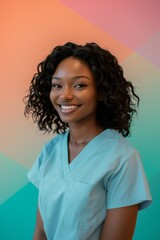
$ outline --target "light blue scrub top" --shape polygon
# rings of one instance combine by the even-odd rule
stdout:
[[[63,134],[59,134],[44,146],[39,156],[28,174],[29,179],[39,190],[39,208],[43,221],[46,234],[48,240],[99,240],[100,235],[107,210],[107,209],[123,207],[139,203],[139,210],[148,206],[151,201],[151,197],[143,168],[137,151],[128,143],[124,137],[115,130],[107,129],[91,140],[69,165],[68,160],[68,138],[69,130]]]

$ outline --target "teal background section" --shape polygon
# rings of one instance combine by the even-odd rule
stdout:
[[[139,212],[136,228],[133,240],[160,240],[160,234],[160,141],[160,64],[160,13],[159,15],[160,3],[156,0],[151,1],[145,0],[137,1],[117,0],[109,1],[97,0],[93,1],[89,0],[82,1],[60,0],[47,1],[41,0],[33,0],[24,1],[7,0],[0,3],[0,29],[1,33],[0,44],[0,66],[1,70],[0,93],[0,181],[0,240],[28,240],[32,239],[35,224],[37,204],[37,190],[27,181],[27,173],[35,160],[41,148],[45,142],[49,140],[52,136],[46,136],[36,130],[36,126],[31,121],[24,118],[23,113],[24,106],[22,100],[31,79],[35,71],[36,65],[48,54],[55,45],[62,44],[67,41],[74,41],[80,43],[95,41],[96,42],[112,51],[118,58],[124,70],[126,78],[133,83],[137,92],[141,99],[138,116],[134,118],[134,122],[132,126],[132,136],[127,139],[139,150],[149,184],[153,200],[152,205],[148,208]]]

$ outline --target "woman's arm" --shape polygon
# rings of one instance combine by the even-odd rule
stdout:
[[[46,234],[45,233],[42,219],[38,208],[37,213],[36,226],[34,234],[34,238],[32,239],[37,240],[47,240]]]
[[[101,240],[132,240],[132,236],[133,236],[136,223],[138,209],[138,205],[133,205],[131,206],[114,209],[111,209],[107,210],[107,214],[106,217],[102,231],[101,238]]]

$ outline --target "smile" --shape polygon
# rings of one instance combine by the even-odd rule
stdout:
[[[65,113],[69,113],[74,111],[75,110],[80,106],[78,105],[60,105],[61,111],[61,112]]]

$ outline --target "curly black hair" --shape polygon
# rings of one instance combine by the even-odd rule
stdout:
[[[27,116],[31,115],[34,122],[37,122],[39,129],[46,132],[63,133],[68,128],[68,124],[62,121],[52,104],[49,97],[51,89],[51,82],[52,76],[60,62],[67,57],[74,57],[86,63],[93,74],[97,86],[97,90],[103,100],[98,102],[97,115],[97,120],[104,129],[111,128],[116,130],[121,133],[125,137],[130,135],[130,128],[134,113],[137,113],[137,107],[139,104],[139,99],[134,90],[132,83],[124,78],[123,69],[119,64],[117,58],[111,54],[108,50],[102,48],[95,43],[87,43],[84,45],[78,45],[74,43],[68,42],[65,45],[55,47],[51,53],[47,56],[45,60],[38,64],[37,69],[37,73],[33,76],[29,90],[28,95],[24,97],[25,107],[24,114]]]

